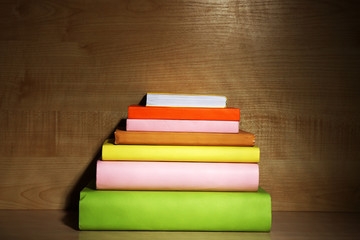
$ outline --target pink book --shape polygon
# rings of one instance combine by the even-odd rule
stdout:
[[[179,162],[161,162],[107,161],[98,160],[97,164],[96,183],[97,189],[122,190],[178,190],[201,191],[257,191],[259,186],[259,167],[257,163],[233,163]]]
[[[202,120],[169,120],[147,119],[127,119],[126,126],[126,131],[152,131],[175,132],[194,132],[229,133],[239,133],[239,121],[224,121]]]

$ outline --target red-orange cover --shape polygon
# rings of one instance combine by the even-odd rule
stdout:
[[[205,120],[240,121],[240,109],[227,107],[225,108],[210,108],[188,107],[149,107],[137,105],[132,105],[128,107],[128,119],[156,119],[191,120]]]

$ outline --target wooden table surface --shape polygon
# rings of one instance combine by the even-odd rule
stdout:
[[[224,240],[231,239],[259,239],[263,240],[278,239],[339,239],[343,240],[350,239],[360,239],[360,213],[340,213],[318,212],[273,212],[273,222],[272,231],[268,233],[236,232],[177,232],[155,231],[80,231],[76,229],[77,223],[77,214],[73,212],[66,212],[59,210],[0,210],[0,239],[34,239],[38,240],[45,239],[79,239],[83,240],[98,239],[104,240],[109,239],[205,239],[207,240],[218,239]]]

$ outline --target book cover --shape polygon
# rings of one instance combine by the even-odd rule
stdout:
[[[162,162],[122,161],[97,161],[96,180],[96,189],[121,190],[177,190],[200,191],[257,191],[259,182],[259,166],[255,163],[229,163],[185,162]]]
[[[271,227],[271,197],[267,192],[260,188],[255,192],[222,192],[178,191],[144,191],[96,190],[91,186],[87,186],[80,192],[79,209],[79,230],[151,230],[174,231],[270,231]]]
[[[150,119],[126,119],[126,131],[155,131],[178,132],[200,132],[233,133],[239,133],[239,121],[222,121],[200,120],[172,120]]]
[[[225,96],[212,95],[190,94],[184,94],[162,93],[146,93],[146,106],[153,106],[176,107],[201,107],[218,108],[222,108],[226,107],[227,99]]]
[[[185,120],[206,120],[239,121],[240,119],[240,109],[236,108],[214,108],[176,107],[148,107],[137,105],[132,105],[128,107],[128,119],[162,119]]]
[[[237,133],[208,133],[186,132],[165,132],[125,131],[117,129],[114,133],[115,140],[115,144],[125,144],[152,145],[196,145],[219,146],[254,146],[255,142],[255,135],[251,133],[241,130]]]
[[[113,139],[107,139],[102,146],[102,160],[113,160],[146,161],[180,161],[203,162],[259,162],[260,156],[260,151],[258,147],[222,146],[182,146],[160,145],[115,145]]]

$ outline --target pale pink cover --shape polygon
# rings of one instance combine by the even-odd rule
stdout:
[[[97,189],[128,190],[180,190],[203,191],[257,191],[259,183],[259,167],[257,163],[217,163],[195,162],[156,162],[112,161],[105,161],[99,160],[97,164],[96,183]]]
[[[147,119],[127,119],[126,128],[127,131],[157,131],[180,132],[201,132],[224,133],[239,133],[239,121],[224,121],[202,120],[169,120]]]

